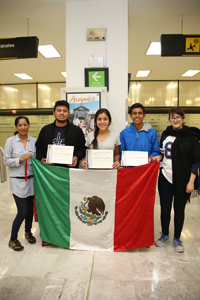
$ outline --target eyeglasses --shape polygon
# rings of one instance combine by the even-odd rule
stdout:
[[[183,118],[180,116],[179,116],[175,118],[174,117],[170,117],[170,121],[174,122],[175,120],[179,121]]]

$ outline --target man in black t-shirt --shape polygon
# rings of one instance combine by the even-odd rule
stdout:
[[[73,158],[72,165],[68,165],[68,167],[74,167],[78,168],[79,162],[81,159],[85,157],[85,150],[86,152],[85,143],[85,138],[83,133],[81,129],[73,124],[69,123],[68,119],[69,115],[69,102],[62,100],[55,102],[54,110],[53,113],[55,117],[55,122],[43,127],[40,132],[36,144],[36,158],[42,162],[46,164],[46,158],[47,148],[48,144],[65,145],[70,146],[74,146],[74,153]]]

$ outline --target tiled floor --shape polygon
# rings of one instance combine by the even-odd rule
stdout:
[[[37,244],[31,245],[25,240],[22,225],[19,235],[19,239],[25,248],[22,252],[15,252],[8,247],[11,224],[16,212],[15,205],[7,183],[0,183],[0,299],[13,300],[17,299],[30,300],[59,300],[77,299],[102,300],[152,299],[164,300],[169,299],[181,299],[196,300],[200,298],[200,198],[193,198],[186,208],[186,216],[184,229],[181,238],[185,247],[185,252],[180,254],[174,250],[172,242],[167,243],[164,247],[158,248],[154,246],[130,251],[117,253],[107,252],[75,251],[52,246],[42,247],[39,235],[39,228],[37,223],[33,223],[33,232],[37,239]],[[156,196],[155,211],[155,238],[159,236],[160,229],[159,210],[159,200]],[[173,223],[170,228],[170,237],[173,238]]]

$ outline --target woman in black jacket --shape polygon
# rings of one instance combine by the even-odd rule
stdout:
[[[158,181],[158,186],[161,208],[161,221],[162,233],[160,238],[156,242],[156,246],[163,246],[165,242],[169,242],[169,227],[171,215],[172,202],[174,197],[173,207],[174,205],[174,236],[173,240],[175,248],[177,252],[184,252],[184,248],[180,237],[184,222],[185,206],[190,197],[191,192],[193,192],[194,188],[198,188],[198,182],[196,177],[200,162],[200,129],[193,127],[189,127],[182,125],[185,118],[183,110],[179,107],[174,107],[169,112],[169,122],[171,123],[162,134],[160,142],[160,148],[162,155],[162,159],[161,168]]]

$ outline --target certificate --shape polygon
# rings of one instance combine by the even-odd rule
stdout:
[[[112,164],[113,166],[114,160],[114,150],[100,150],[96,149],[90,150],[92,149],[87,149],[86,152],[86,160],[89,169],[113,169]]]
[[[138,166],[143,165],[148,163],[148,152],[146,151],[122,151],[121,166]]]
[[[47,157],[46,162],[50,163],[67,164],[72,164],[74,148],[74,146],[55,145],[48,145],[47,152]]]

